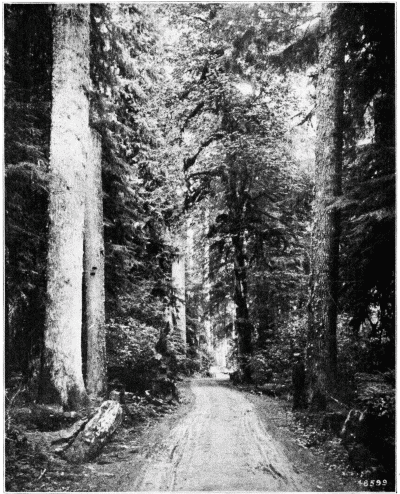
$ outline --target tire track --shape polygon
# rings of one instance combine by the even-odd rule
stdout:
[[[199,491],[203,490],[220,491],[234,490],[259,491],[307,491],[314,490],[305,477],[295,472],[279,444],[266,430],[256,413],[252,404],[239,392],[231,388],[218,385],[214,380],[193,380],[191,386],[196,400],[193,408],[185,418],[173,428],[157,453],[151,456],[135,485],[133,490],[148,491]]]

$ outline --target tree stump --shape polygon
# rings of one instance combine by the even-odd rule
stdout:
[[[123,419],[123,411],[121,406],[117,401],[109,400],[103,403],[97,412],[64,453],[64,457],[72,463],[78,463],[88,461],[94,458],[99,454],[106,443],[110,440],[112,435],[121,424]]]

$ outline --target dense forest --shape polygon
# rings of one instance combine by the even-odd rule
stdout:
[[[392,474],[394,466],[395,294],[395,45],[394,4],[386,3],[184,3],[20,4],[4,5],[5,130],[5,328],[6,443],[10,456],[17,441],[12,409],[21,406],[57,406],[70,416],[101,405],[113,391],[165,401],[180,379],[211,376],[215,367],[229,373],[233,382],[288,401],[303,420],[339,422],[338,432],[356,466],[363,463]]]

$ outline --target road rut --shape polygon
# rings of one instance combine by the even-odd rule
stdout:
[[[150,458],[132,488],[136,491],[222,491],[313,491],[315,487],[306,475],[298,472],[288,459],[281,446],[264,427],[253,406],[243,394],[228,386],[219,385],[216,380],[193,380],[191,385],[195,398],[194,407],[169,433],[158,452]]]

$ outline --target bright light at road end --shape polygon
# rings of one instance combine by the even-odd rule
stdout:
[[[311,5],[311,13],[315,15],[315,14],[319,14],[321,12],[323,3],[318,2],[312,2]]]
[[[234,84],[237,89],[244,95],[248,95],[253,94],[254,90],[252,85],[248,83],[244,82],[240,82],[242,83],[236,83]]]

